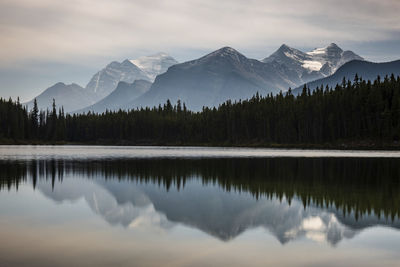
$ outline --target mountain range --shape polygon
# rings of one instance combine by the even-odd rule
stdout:
[[[113,61],[104,68],[92,76],[85,89],[75,84],[67,85],[58,83],[46,89],[43,93],[36,97],[39,108],[42,109],[51,108],[53,99],[55,99],[57,106],[63,106],[65,111],[69,112],[83,109],[101,101],[115,90],[119,82],[132,83],[137,80],[153,81],[155,75],[161,74],[170,66],[177,63],[176,60],[164,53],[157,54],[132,60],[127,59],[122,62]],[[25,104],[30,110],[33,105],[33,99]],[[128,92],[127,98],[131,97]],[[139,66],[135,65],[136,62]]]
[[[351,80],[355,73],[370,73],[362,78],[374,79],[377,73],[383,75],[400,72],[396,64],[382,65],[375,63],[365,62],[363,58],[351,51],[345,51],[333,43],[325,47],[306,52],[284,45],[271,55],[261,60],[248,58],[231,47],[224,47],[197,59],[178,64],[175,59],[164,53],[111,63],[94,75],[85,88],[74,85],[63,85],[52,86],[36,98],[40,108],[50,107],[53,99],[68,112],[83,112],[92,111],[101,113],[106,110],[129,109],[157,106],[164,103],[169,99],[173,105],[179,100],[185,103],[188,108],[195,111],[201,110],[203,106],[214,107],[229,99],[233,101],[249,98],[258,92],[262,95],[284,92],[291,88],[300,88],[306,83],[312,88],[314,80],[319,86],[321,82],[332,84],[342,81],[344,75]],[[32,101],[28,103],[28,108],[32,105]],[[69,87],[75,87],[74,92]],[[375,67],[370,70],[370,65]],[[301,89],[295,89],[295,93]],[[79,97],[79,101],[74,100]]]
[[[169,68],[167,72],[156,77],[155,81],[148,92],[136,99],[131,106],[123,106],[127,109],[136,107],[155,106],[165,103],[169,99],[172,103],[176,103],[178,99],[185,103],[190,110],[199,110],[204,106],[215,106],[229,99],[236,100],[250,97],[257,92],[263,94],[272,93],[276,93],[296,84],[289,80],[289,76],[292,71],[284,66],[281,66],[274,62],[271,64],[266,64],[260,61],[254,59],[250,59],[232,48],[228,47],[224,47],[198,59],[175,65]]]
[[[319,48],[307,53],[282,45],[275,53],[261,61],[248,58],[231,47],[224,47],[205,56],[195,60],[175,65],[169,68],[167,72],[158,76],[149,91],[138,98],[129,106],[121,106],[125,109],[147,106],[151,107],[164,103],[169,99],[172,103],[176,103],[178,99],[185,103],[189,109],[199,111],[204,106],[214,107],[229,99],[233,101],[249,98],[258,93],[265,95],[271,93],[275,94],[281,91],[286,91],[290,87],[296,87],[306,82],[330,75],[339,67],[349,61],[363,58],[350,51],[344,51],[333,43],[324,48]]]

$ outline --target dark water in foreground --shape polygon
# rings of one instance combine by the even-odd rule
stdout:
[[[170,148],[54,147],[22,147],[0,146],[0,266],[400,266],[400,154],[395,152],[362,152],[189,148],[184,149]]]

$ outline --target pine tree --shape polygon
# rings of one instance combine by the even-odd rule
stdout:
[[[30,114],[31,128],[31,136],[34,140],[35,139],[38,137],[39,132],[39,111],[36,98],[34,100],[34,104]]]

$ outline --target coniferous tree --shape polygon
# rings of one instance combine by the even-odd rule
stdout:
[[[38,138],[39,130],[39,111],[36,98],[35,97],[33,107],[30,113],[30,118],[31,126],[30,124],[31,130],[31,138],[35,139]]]

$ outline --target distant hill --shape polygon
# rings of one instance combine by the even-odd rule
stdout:
[[[94,95],[90,92],[75,83],[67,85],[60,82],[52,86],[46,89],[46,90],[36,97],[39,109],[45,110],[52,107],[53,99],[55,99],[57,107],[63,106],[65,112],[68,112],[82,108],[95,103],[96,99]],[[25,104],[29,110],[33,107],[33,99]]]
[[[120,82],[115,90],[110,94],[95,104],[80,110],[74,112],[79,113],[85,113],[89,111],[94,111],[92,112],[100,113],[104,112],[108,109],[109,110],[117,110],[123,106],[129,103],[147,91],[151,87],[151,82],[144,80],[137,80],[130,84],[125,82]]]
[[[324,87],[327,85],[333,88],[337,84],[341,84],[344,77],[348,80],[353,81],[356,74],[361,78],[365,80],[375,80],[379,74],[382,78],[386,75],[391,75],[392,73],[396,75],[400,75],[400,60],[390,62],[382,63],[376,63],[365,61],[355,60],[345,64],[341,67],[332,75],[328,77],[310,82],[305,84],[309,87],[312,92],[317,87],[323,85]],[[293,90],[293,94],[297,95],[302,92],[303,85]]]

